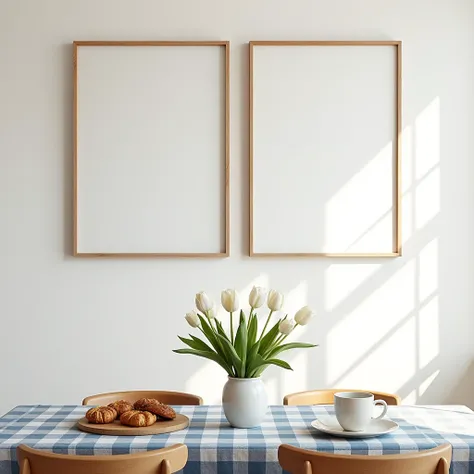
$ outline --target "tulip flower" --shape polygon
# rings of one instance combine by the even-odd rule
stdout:
[[[205,314],[210,310],[212,309],[214,305],[212,301],[209,297],[205,292],[200,292],[196,294],[195,299],[195,303],[198,310]]]
[[[303,326],[309,323],[309,322],[312,318],[314,315],[314,313],[309,306],[304,306],[297,312],[294,319],[297,324]]]
[[[285,319],[280,322],[279,328],[279,332],[284,335],[286,336],[290,334],[294,328],[295,324],[293,320]]]
[[[282,308],[284,300],[284,298],[283,294],[275,290],[270,290],[268,294],[267,304],[269,309],[273,312],[274,311],[278,311]]]
[[[239,306],[238,295],[234,289],[226,289],[221,292],[221,301],[222,305],[226,311],[230,313],[230,339],[233,344],[234,341],[233,315],[233,312],[238,310]]]
[[[265,303],[266,297],[266,290],[263,288],[254,286],[251,291],[249,297],[249,303],[251,308],[254,309],[259,308]]]
[[[207,315],[209,319],[215,319],[217,314],[217,309],[216,305],[213,305],[211,309],[208,311]]]
[[[275,290],[270,290],[268,294],[267,305],[270,311],[265,324],[261,335],[264,335],[270,321],[272,315],[274,311],[279,311],[283,305],[284,297],[281,293]]]
[[[185,318],[188,323],[191,327],[196,328],[200,326],[200,321],[197,313],[193,310],[194,311],[188,312],[185,316]]]
[[[227,312],[231,313],[237,311],[239,308],[239,303],[238,296],[237,292],[233,289],[226,289],[221,292],[221,301],[222,305]]]

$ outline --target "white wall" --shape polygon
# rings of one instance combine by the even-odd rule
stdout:
[[[1,376],[0,413],[20,403],[79,403],[85,394],[124,388],[165,388],[198,392],[209,402],[218,402],[224,377],[219,369],[193,358],[171,353],[179,345],[175,334],[188,331],[182,315],[192,307],[194,292],[204,289],[216,296],[221,288],[232,286],[247,292],[255,282],[289,293],[287,308],[291,311],[308,302],[320,312],[317,319],[299,338],[320,343],[318,350],[290,355],[295,373],[267,370],[266,379],[272,402],[277,402],[285,392],[328,385],[370,387],[399,392],[406,400],[427,403],[456,402],[474,405],[473,371],[474,302],[472,296],[473,233],[472,180],[474,113],[474,3],[469,0],[400,0],[396,2],[339,0],[199,0],[101,0],[2,0],[0,4],[0,223],[0,372]],[[223,39],[231,41],[231,119],[232,231],[231,258],[221,260],[83,260],[71,258],[72,146],[72,41],[83,39]],[[401,39],[404,43],[404,257],[388,261],[294,260],[262,260],[246,258],[248,225],[247,41],[254,39]],[[347,182],[365,170],[353,169],[348,156]]]

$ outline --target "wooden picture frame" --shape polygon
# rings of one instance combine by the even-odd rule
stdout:
[[[249,255],[255,257],[363,257],[380,258],[401,256],[401,139],[402,117],[402,91],[401,76],[402,62],[401,41],[250,41],[249,46],[249,179],[250,185],[249,208]],[[350,54],[366,50],[358,47],[373,47],[373,52],[381,48],[392,48],[388,54],[389,58],[385,62],[390,65],[389,75],[394,85],[386,86],[393,97],[387,98],[387,102],[393,106],[393,116],[387,120],[387,129],[393,134],[390,145],[391,161],[391,190],[389,198],[391,202],[391,235],[386,239],[391,241],[386,249],[352,251],[348,248],[338,250],[296,249],[289,251],[271,249],[267,251],[263,248],[265,244],[261,245],[256,242],[256,227],[262,228],[266,225],[260,222],[265,213],[261,211],[257,217],[257,208],[256,195],[262,187],[262,179],[257,183],[255,167],[262,155],[257,153],[259,127],[264,130],[265,146],[259,147],[268,151],[265,155],[269,169],[273,164],[267,156],[272,154],[265,147],[269,142],[276,148],[271,132],[275,134],[277,143],[282,130],[272,132],[271,121],[276,110],[263,91],[276,82],[286,80],[286,75],[291,76],[292,67],[296,64],[291,62],[283,64],[284,58],[279,63],[275,60],[269,59],[267,65],[261,67],[257,54],[279,48],[286,60],[298,51],[302,51],[301,55],[308,54],[308,49],[313,47],[326,48],[324,57],[329,58],[332,53],[346,47],[350,48]],[[354,58],[346,69],[348,75],[361,66]],[[280,90],[275,87],[269,98],[278,102]],[[281,91],[298,90],[298,86],[292,83],[292,90],[285,84]],[[263,108],[269,104],[267,115],[259,114],[258,107]],[[265,76],[266,82],[262,79],[258,85],[258,74]],[[265,96],[266,102],[262,99],[259,104],[259,94]],[[304,80],[304,74],[299,74],[296,78]],[[268,53],[268,58],[275,57],[276,53]],[[315,85],[311,82],[311,88],[316,89]],[[260,240],[268,242],[268,238]],[[273,67],[276,63],[278,68]]]
[[[73,41],[73,62],[74,66],[73,79],[74,83],[73,112],[74,123],[73,136],[73,256],[78,257],[184,257],[221,258],[229,256],[230,248],[230,123],[230,45],[228,41]],[[101,101],[100,92],[112,87],[120,88],[115,83],[115,78],[122,79],[121,73],[115,74],[115,69],[105,76],[109,79],[113,75],[112,81],[104,85],[106,81],[100,74],[105,71],[100,67],[96,68],[102,72],[97,73],[97,77],[92,77],[94,64],[102,65],[101,58],[95,59],[88,59],[89,63],[83,58],[94,57],[93,51],[98,51],[107,58],[119,53],[130,60],[132,52],[137,54],[137,59],[132,60],[127,66],[120,67],[121,63],[120,58],[111,59],[110,64],[119,71],[126,72],[123,77],[127,76],[127,71],[134,71],[136,77],[146,77],[152,87],[135,88],[137,98],[140,94],[144,95],[149,91],[154,90],[163,95],[159,97],[175,95],[177,106],[186,112],[182,115],[184,122],[193,113],[197,114],[198,104],[203,114],[212,114],[212,121],[204,117],[202,121],[193,117],[194,123],[186,123],[187,128],[182,136],[185,141],[190,133],[193,140],[187,145],[191,150],[186,156],[189,161],[196,156],[192,154],[192,144],[201,150],[203,146],[200,141],[208,143],[211,150],[209,161],[220,169],[212,169],[213,180],[219,179],[219,190],[208,191],[209,195],[213,193],[220,198],[218,204],[214,198],[212,202],[212,211],[218,221],[215,227],[219,227],[220,236],[216,236],[213,232],[211,239],[205,236],[198,240],[197,233],[207,231],[196,226],[197,218],[190,223],[188,231],[190,236],[196,239],[198,250],[188,249],[188,244],[184,242],[185,235],[175,243],[178,231],[165,238],[164,233],[166,226],[158,229],[162,224],[158,218],[150,225],[157,226],[156,232],[159,237],[156,242],[161,238],[164,246],[179,245],[179,249],[175,250],[168,248],[164,249],[152,247],[156,244],[151,236],[141,250],[140,232],[146,232],[139,228],[133,228],[133,235],[127,238],[132,243],[116,244],[103,244],[106,240],[102,238],[100,232],[95,225],[104,215],[108,216],[105,203],[99,216],[91,215],[95,212],[93,199],[83,198],[86,192],[101,197],[98,183],[99,178],[91,178],[98,168],[104,177],[112,176],[112,181],[119,171],[104,168],[111,165],[105,165],[101,168],[97,163],[97,157],[110,156],[106,160],[113,160],[112,153],[106,154],[101,152],[102,141],[96,146],[97,136],[92,136],[95,132],[91,124],[95,120],[88,120],[94,112],[94,107],[99,107],[102,114],[106,106],[112,104],[111,111],[106,111],[114,119],[117,110],[122,113],[126,120],[133,120],[126,114],[130,114],[130,102],[126,105],[119,105],[115,107],[116,103],[112,100],[105,104],[108,98],[103,99],[104,106]],[[154,78],[161,79],[176,63],[177,71],[184,71],[189,62],[189,74],[183,73],[176,81],[168,79],[167,88]],[[156,139],[154,135],[158,128],[157,122],[150,125],[150,121],[146,122],[146,118],[143,118],[144,129],[152,139]],[[124,193],[129,189],[124,186],[120,187],[114,183],[113,188],[118,201],[123,204],[125,200]],[[159,193],[159,185],[151,186],[150,207],[162,205],[153,192]],[[162,211],[173,221],[175,215],[170,207],[174,204],[172,199],[163,202],[162,206],[169,206]],[[136,170],[137,176],[140,172],[148,179],[147,166],[156,166],[145,152],[147,163],[143,166],[143,171]],[[182,91],[193,89],[195,101],[188,102],[182,97]],[[193,131],[193,124],[200,126],[201,122],[205,124],[211,122],[215,129],[210,130],[211,125],[201,125],[205,133],[198,136],[199,131]],[[95,83],[100,91],[92,94],[92,98],[84,99],[81,95],[91,90]],[[184,180],[185,173],[179,170],[179,166],[175,163],[172,175]],[[105,232],[114,232],[108,229],[113,228],[118,221],[118,228],[126,228],[125,222],[120,222],[120,215]],[[163,102],[156,102],[150,108],[153,114],[158,114],[161,109]],[[156,58],[169,58],[161,65],[149,60],[150,55],[156,54]],[[174,128],[170,127],[173,133],[179,133],[181,122],[176,119]],[[211,97],[212,102],[203,107],[201,95]],[[198,210],[189,211],[185,204],[180,203],[181,208],[186,210],[183,215],[192,212],[193,219]],[[133,95],[126,92],[127,87],[123,86],[124,104]],[[131,160],[135,160],[138,153],[134,154],[133,144],[125,144],[131,151]],[[197,182],[194,196],[198,196],[198,192],[206,192],[206,188],[202,189]],[[175,104],[170,102],[162,110],[174,110]],[[166,124],[169,116],[164,116],[158,125]],[[187,220],[183,217],[179,225],[184,228]],[[193,197],[190,201],[189,206],[198,206]],[[194,171],[198,165],[194,162],[188,161]],[[140,65],[144,65],[145,73],[140,75]],[[114,213],[118,215],[121,210],[117,204]],[[128,215],[135,216],[134,210],[128,209]],[[115,133],[114,137],[120,138],[126,134]],[[87,72],[83,73],[80,67],[88,67]],[[150,218],[146,217],[139,222],[149,222]],[[208,72],[202,64],[211,65]],[[127,179],[127,171],[121,171],[124,175],[123,179]],[[218,53],[214,55],[214,51],[209,48],[218,48]],[[119,234],[122,239],[121,231],[115,231],[114,235]],[[204,211],[211,206],[200,206]],[[147,101],[143,97],[141,103],[146,105]],[[194,90],[193,83],[199,80],[202,82],[196,84]],[[206,156],[206,153],[201,153],[197,158]],[[162,172],[159,178],[166,181]],[[153,149],[152,156],[159,156]],[[205,59],[202,63],[198,63],[201,57]],[[136,213],[143,212],[139,206]],[[84,136],[89,129],[89,135],[85,138]],[[86,230],[82,229],[87,221]],[[215,86],[206,86],[209,82]],[[107,243],[114,239],[109,237]],[[162,135],[168,136],[163,130]],[[176,59],[171,58],[176,53]],[[127,169],[130,175],[130,165]],[[163,231],[163,237],[158,233]],[[111,149],[118,146],[114,144]],[[150,72],[150,77],[145,75]],[[135,135],[140,137],[140,132]],[[130,78],[130,84],[134,82]],[[212,200],[208,196],[207,201]],[[112,198],[106,198],[113,202]],[[103,130],[108,129],[105,125]],[[104,55],[111,53],[108,57]],[[207,222],[202,226],[206,227]],[[120,123],[117,118],[116,123]],[[121,190],[125,191],[121,195]],[[159,49],[150,49],[155,47]],[[143,227],[147,228],[148,224]],[[219,61],[215,63],[211,61]],[[140,191],[140,187],[136,187]]]

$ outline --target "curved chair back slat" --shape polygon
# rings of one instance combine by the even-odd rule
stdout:
[[[334,403],[334,394],[340,392],[369,392],[373,394],[375,398],[383,400],[389,405],[400,405],[401,399],[398,395],[381,392],[376,392],[368,390],[340,389],[324,389],[318,390],[300,392],[286,395],[283,400],[283,405],[326,405]]]
[[[111,392],[93,395],[87,397],[83,400],[82,405],[106,405],[118,400],[125,400],[131,403],[133,403],[142,398],[154,398],[165,404],[172,405],[203,405],[203,400],[199,396],[187,393],[170,391],[150,390],[139,390],[135,391],[129,391]]]
[[[31,448],[25,445],[20,445],[17,449],[17,456],[20,467],[20,474],[142,474],[169,474],[179,471],[187,464],[188,452],[186,445],[178,444],[168,448],[140,453],[120,455],[74,455],[56,454]]]
[[[432,449],[415,453],[377,456],[365,455],[345,455],[331,454],[307,450],[287,445],[280,445],[278,453],[279,462],[284,471],[294,474],[410,474],[449,474],[449,467],[451,462],[452,448],[450,444],[445,444]]]

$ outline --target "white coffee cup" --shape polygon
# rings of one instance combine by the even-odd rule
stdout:
[[[367,392],[339,392],[334,395],[335,408],[336,418],[343,429],[347,431],[362,431],[366,429],[372,419],[381,419],[386,415],[388,407],[386,402],[382,400],[374,400],[374,394]],[[374,405],[383,405],[383,412],[378,416],[373,418]]]

